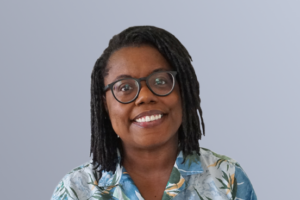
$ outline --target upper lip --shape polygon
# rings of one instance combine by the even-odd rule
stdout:
[[[156,115],[161,114],[161,115],[165,114],[161,111],[157,110],[148,110],[150,111],[146,111],[141,113],[136,116],[133,120],[135,120],[142,117],[147,116]]]

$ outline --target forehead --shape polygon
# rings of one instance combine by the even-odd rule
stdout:
[[[107,64],[108,74],[105,78],[105,83],[114,81],[118,76],[125,75],[137,78],[148,76],[149,74],[158,69],[167,70],[171,70],[171,67],[168,62],[161,54],[158,50],[153,47],[149,46],[141,46],[139,47],[125,47],[114,52],[110,57]]]

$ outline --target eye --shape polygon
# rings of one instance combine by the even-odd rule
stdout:
[[[155,81],[155,85],[165,85],[167,82],[165,78],[156,78]]]
[[[121,91],[125,92],[130,90],[133,88],[128,84],[124,84],[120,86],[119,89]]]

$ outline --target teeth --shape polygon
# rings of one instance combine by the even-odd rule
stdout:
[[[145,121],[148,122],[150,121],[150,117],[148,116],[147,115]]]
[[[136,119],[137,122],[148,122],[157,120],[161,118],[163,116],[160,114],[156,115],[147,116]]]

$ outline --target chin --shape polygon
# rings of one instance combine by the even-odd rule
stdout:
[[[174,141],[173,137],[164,138],[157,136],[152,136],[154,137],[149,137],[143,138],[137,141],[136,142],[137,147],[141,149],[145,149],[152,150],[162,147],[167,146],[171,143],[175,142],[175,139]],[[177,144],[177,139],[176,142]]]

